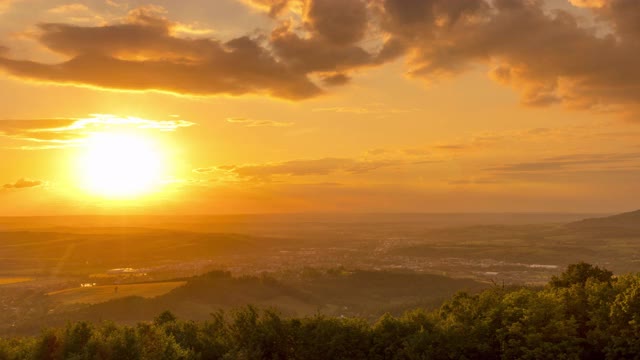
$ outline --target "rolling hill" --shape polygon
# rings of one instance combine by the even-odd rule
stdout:
[[[15,319],[15,324],[9,327],[0,324],[0,333],[27,334],[37,332],[44,326],[60,326],[69,321],[83,321],[100,322],[107,319],[119,323],[133,323],[139,321],[149,321],[162,311],[169,310],[185,319],[200,320],[209,319],[211,314],[221,309],[227,310],[250,305],[266,308],[276,308],[284,314],[294,316],[311,315],[320,313],[332,316],[358,316],[376,318],[386,312],[397,314],[417,306],[438,306],[444,299],[461,290],[475,292],[487,288],[488,284],[468,279],[456,279],[438,275],[404,272],[387,272],[337,269],[333,271],[314,271],[310,274],[301,274],[293,278],[279,279],[267,276],[232,276],[229,272],[216,271],[191,278],[167,293],[148,298],[140,295],[113,299],[113,288],[109,286],[110,294],[101,298],[108,301],[96,303],[94,298],[87,298],[85,305],[77,302],[78,298],[73,298],[78,291],[64,291],[55,293],[45,300],[54,310],[45,309],[40,315],[30,318]],[[123,291],[131,285],[121,286]],[[139,285],[135,290],[141,290]]]
[[[636,211],[619,214],[607,217],[586,219],[569,224],[569,227],[588,230],[597,229],[615,229],[613,228],[623,229],[640,230],[640,210],[636,210]]]

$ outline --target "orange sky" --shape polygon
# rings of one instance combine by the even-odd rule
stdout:
[[[0,0],[0,216],[113,213],[197,214],[330,211],[379,212],[613,212],[637,209],[640,197],[640,2],[635,0],[259,0],[126,1]],[[114,131],[141,136],[162,150],[163,171],[155,187],[144,193],[124,198],[88,192],[81,183],[86,171],[77,164],[91,149],[93,136]]]

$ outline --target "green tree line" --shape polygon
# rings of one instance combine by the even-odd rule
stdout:
[[[477,294],[458,293],[436,310],[415,309],[397,318],[386,314],[373,324],[363,319],[327,317],[322,315],[300,318],[287,318],[272,310],[260,310],[250,306],[236,311],[214,313],[208,321],[198,322],[178,320],[171,312],[162,313],[152,322],[127,326],[110,323],[94,324],[86,322],[70,323],[66,327],[45,330],[37,337],[9,338],[0,340],[0,360],[29,359],[214,359],[380,359],[640,359],[640,274],[615,276],[608,271],[583,262],[569,267],[542,288],[497,286]]]

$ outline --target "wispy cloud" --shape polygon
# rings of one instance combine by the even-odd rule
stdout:
[[[31,120],[0,120],[0,135],[17,140],[38,143],[37,145],[26,145],[19,148],[27,150],[37,150],[61,148],[72,146],[77,146],[83,143],[86,138],[93,133],[107,130],[126,129],[151,130],[166,132],[172,132],[182,128],[194,126],[195,123],[184,120],[150,120],[133,117],[121,117],[110,115],[96,114],[89,118],[81,119],[53,119]]]
[[[20,189],[37,187],[43,185],[43,182],[39,180],[32,180],[23,178],[18,180],[14,183],[4,184],[3,187],[5,189]]]
[[[89,8],[85,5],[80,3],[69,3],[71,4],[66,4],[57,6],[48,10],[47,12],[55,14],[68,14],[81,13],[88,12]]]
[[[288,127],[294,124],[291,122],[284,122],[269,120],[257,120],[248,118],[236,117],[227,118],[227,123],[238,124],[247,127]]]
[[[217,166],[195,169],[194,172],[200,174],[211,174],[222,175],[222,179],[229,179],[259,181],[270,181],[275,177],[327,176],[332,174],[341,173],[351,175],[358,175],[367,173],[382,169],[413,165],[419,165],[437,162],[427,159],[412,159],[400,158],[378,159],[332,158],[294,160],[274,163],[252,164]]]
[[[313,109],[314,112],[330,112],[337,113],[356,114],[360,115],[373,114],[399,114],[413,112],[418,111],[421,109],[413,108],[399,108],[390,106],[385,104],[377,103],[367,104],[360,106],[338,106],[318,108]]]
[[[603,153],[581,154],[575,154],[545,158],[537,161],[509,164],[488,168],[485,170],[501,173],[524,173],[543,172],[566,171],[605,170],[612,170],[621,166],[626,166],[631,165],[636,166],[640,166],[640,153],[636,152],[630,153]]]

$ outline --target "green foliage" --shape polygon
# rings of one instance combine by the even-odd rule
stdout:
[[[562,273],[559,277],[554,276],[551,281],[551,285],[558,288],[563,287],[569,287],[573,285],[577,285],[586,286],[587,281],[610,282],[613,277],[613,272],[588,264],[584,262],[579,262],[581,263],[569,265],[566,271]]]
[[[626,276],[618,280],[618,291],[612,304],[610,312],[611,329],[609,333],[611,337],[611,342],[606,348],[606,354],[608,359],[618,359],[622,358],[633,359],[640,359],[640,276]]]
[[[154,323],[157,325],[164,325],[168,323],[174,322],[178,319],[177,318],[174,314],[169,311],[164,311],[154,319]]]
[[[478,294],[458,293],[435,311],[415,310],[398,317],[384,315],[373,323],[357,318],[338,318],[319,315],[302,318],[287,318],[272,310],[260,310],[251,306],[228,313],[216,312],[205,322],[182,321],[170,312],[163,312],[150,323],[140,323],[134,326],[122,326],[111,323],[95,324],[83,322],[69,324],[64,328],[44,330],[37,338],[0,339],[0,360],[45,359],[133,359],[247,359],[281,360],[286,359],[361,359],[386,360],[459,359],[639,359],[640,350],[640,275],[613,276],[606,270],[582,263],[573,265],[543,288],[511,288],[495,287]]]

